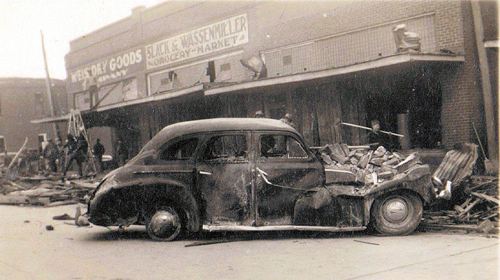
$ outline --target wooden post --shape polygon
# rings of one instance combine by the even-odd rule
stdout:
[[[495,135],[494,112],[494,108],[491,85],[489,67],[486,54],[486,51],[484,47],[484,32],[479,1],[473,0],[469,2],[471,3],[474,26],[479,63],[481,75],[481,80],[483,99],[486,124],[487,133],[488,151],[489,158],[498,160],[497,145],[495,141]]]
[[[398,133],[403,135],[406,137],[399,138],[399,142],[401,146],[401,149],[404,150],[410,149],[411,145],[409,133],[409,124],[408,113],[402,113],[397,115],[398,131]]]

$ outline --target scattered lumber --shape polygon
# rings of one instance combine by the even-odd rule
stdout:
[[[53,207],[57,206],[81,203],[85,202],[84,197],[97,187],[98,182],[91,180],[69,180],[64,183],[54,180],[50,177],[37,175],[32,177],[18,178],[17,181],[8,180],[4,178],[0,178],[0,205],[40,205],[46,207]]]
[[[425,228],[440,229],[458,229],[488,233],[498,231],[499,207],[498,178],[486,176],[471,176],[463,185],[464,198],[456,204],[452,206],[450,210],[428,211],[424,212],[424,220]]]

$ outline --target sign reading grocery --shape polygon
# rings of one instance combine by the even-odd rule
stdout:
[[[71,91],[76,91],[87,90],[90,85],[95,84],[100,85],[119,80],[132,73],[143,70],[143,49],[139,48],[106,58],[84,66],[71,71],[69,75]]]
[[[248,22],[246,14],[242,14],[188,32],[169,38],[162,40],[146,46],[146,64],[148,69],[159,67],[197,57],[244,44],[248,42]]]

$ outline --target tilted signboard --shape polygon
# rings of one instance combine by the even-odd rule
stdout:
[[[244,44],[248,42],[248,22],[246,14],[242,14],[203,27],[169,38],[150,44],[145,47],[146,55],[146,68],[150,69],[175,63],[205,55]]]
[[[137,48],[108,57],[68,71],[68,83],[70,92],[76,92],[88,90],[89,86],[95,84],[99,87],[102,85],[118,81],[131,74],[137,72],[144,70],[144,50],[141,48]]]

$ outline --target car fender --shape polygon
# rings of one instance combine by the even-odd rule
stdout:
[[[424,203],[429,204],[435,197],[432,183],[430,170],[428,165],[416,165],[405,172],[397,175],[391,180],[372,186],[364,191],[363,195],[364,197],[364,207],[365,221],[369,221],[371,208],[373,203],[377,198],[393,192],[399,192],[403,191],[415,193],[421,198]]]
[[[145,210],[149,210],[164,203],[168,202],[176,204],[171,206],[177,207],[183,210],[187,221],[186,228],[193,233],[199,231],[201,227],[198,203],[190,191],[189,186],[175,180],[164,178],[133,178],[126,181],[118,182],[109,189],[104,192],[97,192],[95,198],[93,198],[94,203],[99,203],[99,201],[103,201],[103,197],[107,196],[106,201],[108,205],[104,206],[100,205],[99,208],[104,209],[114,208],[119,211],[118,216],[124,217],[128,220],[133,220],[130,216],[134,210],[136,214]],[[132,209],[126,209],[117,206],[121,205],[120,199],[128,199],[128,205],[133,205]],[[123,213],[124,211],[129,213]]]

